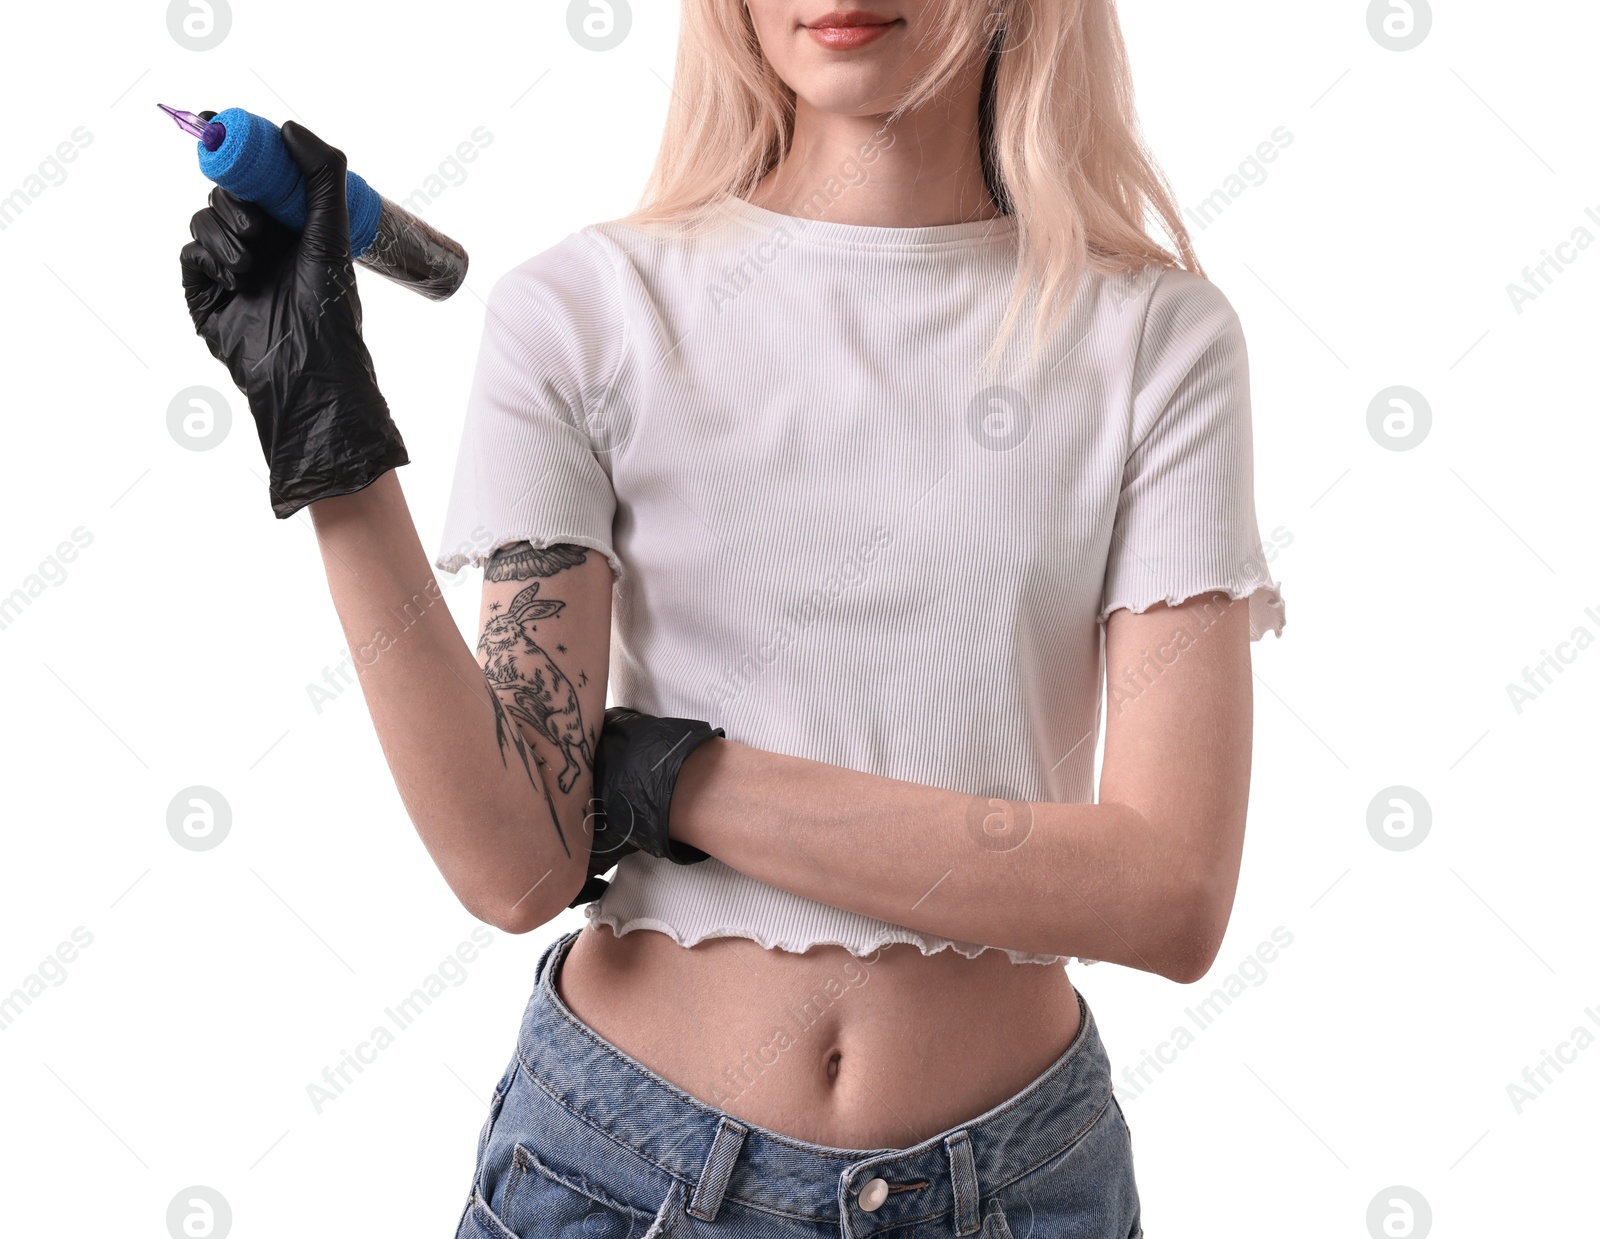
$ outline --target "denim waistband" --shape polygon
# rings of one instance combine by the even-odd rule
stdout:
[[[548,1095],[601,1139],[584,1139],[585,1157],[619,1175],[638,1171],[641,1159],[683,1183],[691,1214],[712,1221],[724,1199],[787,1216],[842,1224],[845,1234],[862,1235],[925,1218],[951,1217],[958,1235],[978,1232],[981,1196],[995,1193],[1063,1152],[1091,1128],[1112,1099],[1110,1065],[1087,1003],[1079,993],[1081,1026],[1070,1044],[1047,1069],[1018,1093],[972,1119],[907,1148],[860,1150],[823,1146],[777,1133],[731,1116],[670,1083],[587,1027],[563,1002],[554,986],[554,975],[580,930],[574,930],[549,943],[539,960],[537,982],[524,1014],[517,1048],[521,1066]],[[873,1179],[883,1179],[889,1194],[869,1210],[857,1196]],[[883,1195],[878,1185],[866,1200]]]

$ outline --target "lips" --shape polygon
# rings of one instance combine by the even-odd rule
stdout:
[[[829,12],[808,25],[808,32],[816,42],[830,49],[845,50],[865,45],[881,37],[898,24],[898,20],[859,10]]]
[[[895,19],[885,18],[865,11],[853,10],[831,12],[810,23],[809,28],[816,29],[849,28],[892,24]]]

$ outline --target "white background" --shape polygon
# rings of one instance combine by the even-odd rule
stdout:
[[[22,586],[79,526],[93,539],[0,635],[6,711],[0,997],[81,927],[93,940],[0,1036],[2,1231],[166,1236],[168,1202],[190,1185],[210,1186],[232,1206],[232,1234],[450,1234],[467,1191],[486,1099],[509,1058],[538,952],[577,912],[520,939],[499,934],[436,1003],[319,1115],[306,1090],[476,927],[436,874],[403,811],[356,688],[315,710],[306,689],[345,653],[308,519],[272,518],[245,400],[191,330],[176,257],[206,193],[191,143],[154,106],[242,108],[309,124],[387,197],[407,197],[481,124],[493,140],[424,214],[472,253],[468,290],[438,305],[363,272],[366,340],[414,461],[400,475],[425,546],[434,553],[489,286],[499,274],[581,227],[631,209],[652,163],[673,75],[677,5],[639,2],[625,43],[597,54],[568,37],[564,4],[234,3],[228,36],[211,51],[179,46],[158,3],[55,6],[6,6],[0,196],[19,188],[79,125],[92,140],[0,233],[4,366],[0,596]],[[1600,636],[1594,485],[1597,246],[1518,312],[1506,287],[1600,209],[1590,74],[1600,12],[1589,4],[1437,4],[1430,35],[1412,51],[1390,51],[1369,34],[1364,0],[1262,6],[1124,3],[1143,125],[1184,206],[1197,207],[1279,125],[1294,137],[1258,183],[1194,236],[1204,265],[1241,314],[1251,350],[1259,524],[1293,533],[1272,565],[1287,598],[1287,630],[1256,645],[1256,746],[1249,834],[1232,926],[1211,978],[1191,988],[1111,965],[1076,970],[1118,1071],[1154,1054],[1195,1004],[1281,926],[1293,939],[1215,1022],[1145,1083],[1122,1083],[1149,1235],[1367,1237],[1371,1201],[1398,1185],[1427,1199],[1437,1236],[1591,1233],[1600,1047],[1582,1048],[1519,1113],[1507,1087],[1581,1027],[1600,1037],[1593,780],[1600,653],[1591,643],[1520,713],[1506,687],[1579,628]],[[231,832],[213,851],[184,850],[167,831],[168,803],[192,784],[216,788],[232,808]],[[167,431],[168,404],[195,384],[228,394],[233,432],[212,451],[188,451]],[[1394,384],[1425,395],[1433,429],[1413,450],[1385,450],[1367,430],[1368,402]],[[1400,784],[1431,805],[1432,831],[1411,850],[1382,848],[1368,831],[1368,803]],[[478,572],[442,581],[463,632],[475,631]]]

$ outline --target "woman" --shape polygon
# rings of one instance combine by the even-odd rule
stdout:
[[[283,134],[308,178],[308,227],[296,240],[220,190],[195,220],[183,267],[195,325],[251,396],[281,517],[310,504],[332,590],[397,787],[443,875],[473,914],[512,933],[531,930],[585,899],[589,924],[545,949],[512,1060],[496,1091],[457,1236],[1141,1235],[1129,1136],[1091,1013],[1062,964],[1108,960],[1188,984],[1206,973],[1226,927],[1240,861],[1250,765],[1250,641],[1282,626],[1282,599],[1263,566],[1253,505],[1247,363],[1236,315],[1201,273],[1167,188],[1138,142],[1114,0],[887,0],[831,14],[820,0],[686,0],[667,136],[641,211],[574,234],[494,285],[438,567],[486,566],[478,664],[447,617],[392,470],[408,461],[366,356],[344,238],[343,157],[295,124]],[[591,848],[590,802],[621,778],[658,782],[624,849]],[[1098,804],[1092,789],[1102,673],[1110,702]],[[601,727],[607,679],[636,714]],[[626,726],[677,739],[629,751]],[[1145,235],[1146,210],[1161,218],[1176,253]]]

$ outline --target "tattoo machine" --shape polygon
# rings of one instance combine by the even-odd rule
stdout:
[[[184,131],[198,138],[199,168],[206,177],[238,198],[257,204],[285,226],[299,232],[305,224],[305,191],[301,172],[282,141],[278,125],[245,110],[232,107],[208,119],[158,103]],[[363,265],[436,301],[453,295],[465,280],[468,259],[465,248],[372,189],[362,177],[347,170],[347,198],[352,256]]]

